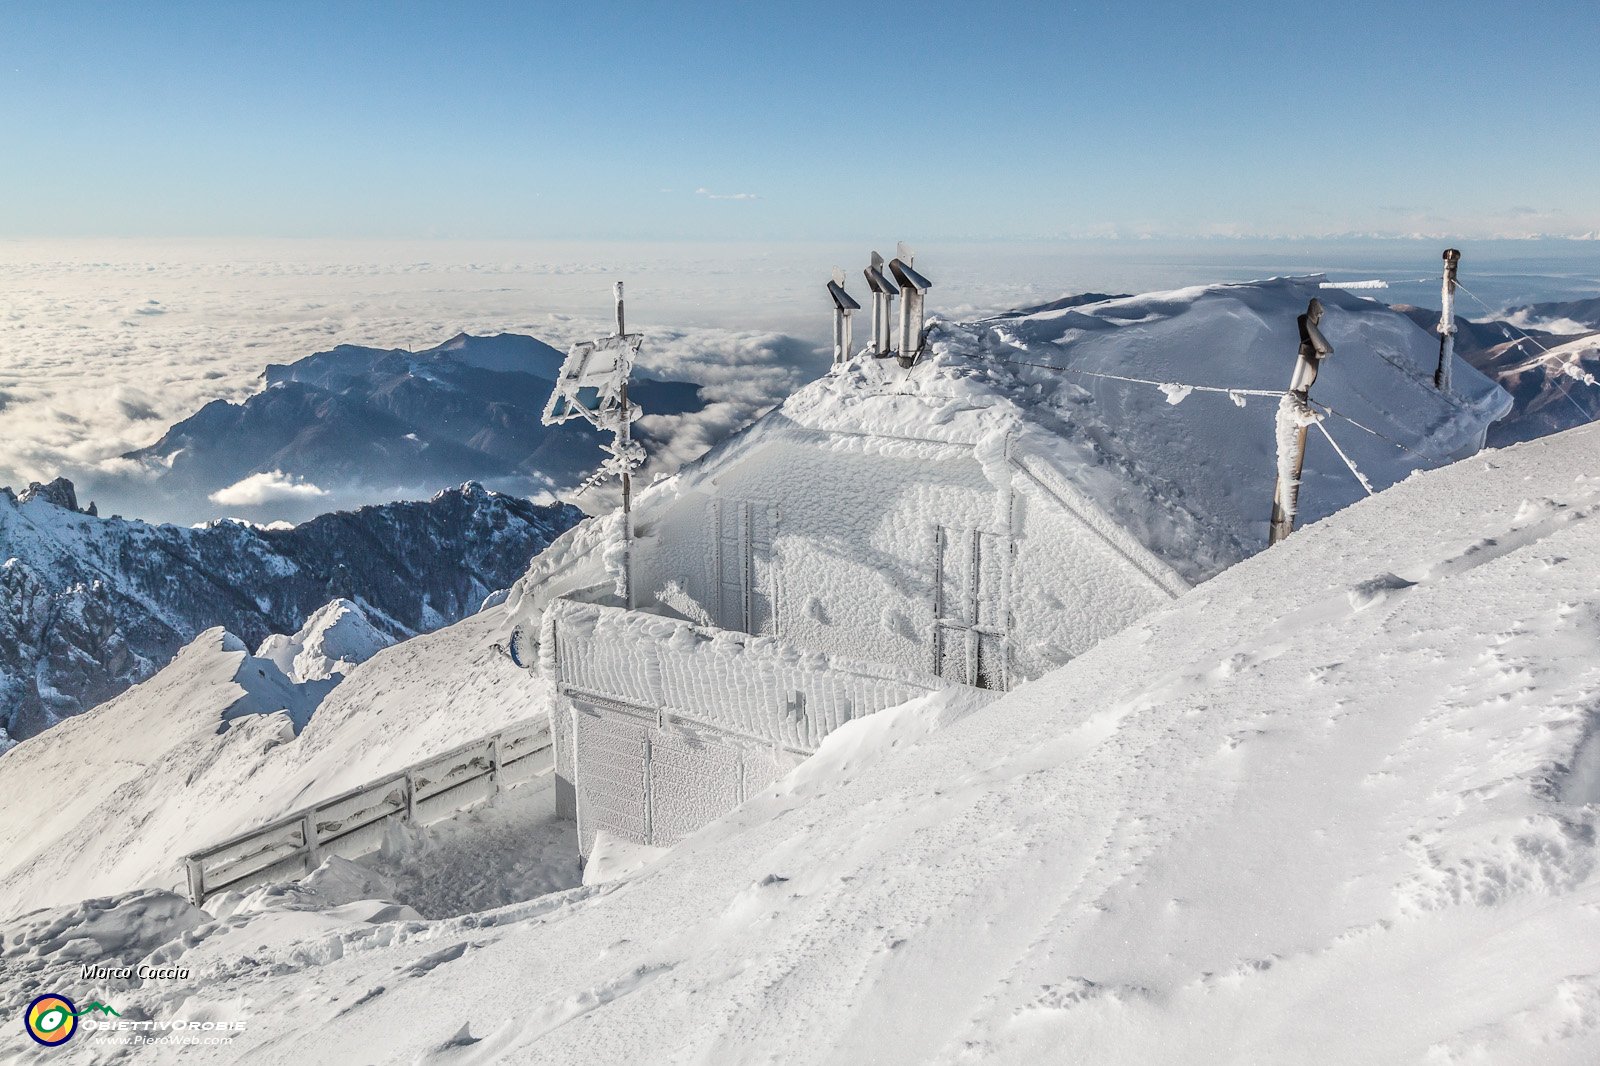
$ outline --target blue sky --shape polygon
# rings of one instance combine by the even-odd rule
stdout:
[[[85,4],[0,0],[0,236],[225,236],[829,240],[892,232],[939,240],[1117,235],[1586,232],[1600,230],[1600,119],[1595,112],[1600,4],[1585,2],[1230,3],[1020,4],[426,3]]]

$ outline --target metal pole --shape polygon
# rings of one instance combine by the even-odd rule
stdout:
[[[1298,316],[1298,326],[1301,340],[1291,384],[1278,413],[1278,432],[1282,434],[1282,421],[1293,414],[1298,420],[1311,417],[1309,389],[1316,379],[1320,362],[1332,353],[1332,348],[1320,332],[1319,324],[1323,311],[1319,300],[1312,299],[1305,314]],[[1295,429],[1289,477],[1285,480],[1281,466],[1275,485],[1268,546],[1275,545],[1293,532],[1297,514],[1299,489],[1303,468],[1309,424],[1301,420]]]
[[[205,901],[205,892],[203,867],[200,861],[192,858],[186,860],[186,867],[187,879],[191,900],[196,907],[202,907]]]
[[[884,307],[883,320],[881,325],[882,333],[882,340],[879,350],[881,354],[887,354],[893,351],[893,334],[895,329],[894,322],[893,294],[886,293],[883,295]]]
[[[1295,436],[1295,456],[1292,466],[1292,477],[1286,486],[1281,475],[1275,486],[1269,545],[1275,545],[1293,532],[1297,512],[1299,485],[1303,469],[1304,457],[1309,427],[1299,426]]]
[[[627,609],[633,609],[633,583],[631,577],[631,475],[627,458],[631,453],[631,409],[628,397],[628,381],[625,376],[620,387],[621,423],[616,433],[619,456],[622,460],[621,482],[622,486],[622,520],[624,601]],[[623,282],[617,281],[614,288],[616,302],[617,336],[625,336]]]
[[[851,312],[847,310],[843,313],[841,345],[842,356],[840,361],[846,360],[851,356],[852,340],[852,323]]]
[[[834,364],[845,362],[847,344],[845,337],[845,331],[846,313],[840,308],[836,308],[834,318],[833,340],[834,352]]]
[[[1442,303],[1441,317],[1437,330],[1440,335],[1440,355],[1435,377],[1435,386],[1442,391],[1450,392],[1454,345],[1454,337],[1457,331],[1454,312],[1454,298],[1457,282],[1457,270],[1461,254],[1458,249],[1446,249],[1443,254]]]
[[[903,359],[914,356],[916,351],[916,340],[911,335],[914,291],[902,288],[898,333],[898,351]]]
[[[302,819],[302,829],[306,858],[306,870],[308,874],[316,870],[320,863],[320,856],[316,833],[316,813],[314,809],[305,814]]]

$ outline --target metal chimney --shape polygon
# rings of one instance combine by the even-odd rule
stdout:
[[[834,304],[834,364],[840,364],[850,358],[852,345],[852,333],[851,316],[854,310],[858,310],[860,306],[844,289],[845,276],[842,270],[835,268],[832,279],[828,284],[827,288]]]
[[[879,253],[872,251],[870,266],[863,271],[872,294],[870,350],[875,357],[884,357],[892,354],[891,341],[891,327],[892,303],[898,291],[893,283],[883,275],[884,261]]]
[[[902,297],[900,313],[898,358],[901,366],[910,367],[921,352],[924,344],[923,331],[925,294],[931,286],[931,282],[914,270],[908,261],[897,258],[889,263],[890,271],[900,288]]]

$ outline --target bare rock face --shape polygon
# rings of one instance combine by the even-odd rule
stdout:
[[[272,633],[294,633],[310,613],[340,597],[355,602],[383,635],[396,641],[458,620],[476,610],[488,594],[511,585],[537,553],[583,516],[569,505],[537,505],[469,483],[422,502],[395,503],[324,515],[289,529],[266,529],[225,520],[198,529],[99,517],[78,507],[73,483],[62,478],[15,493],[0,490],[0,749],[104,701],[153,674],[199,632],[221,625],[254,648]]]
[[[75,488],[72,482],[64,477],[58,477],[48,483],[32,482],[17,498],[18,502],[24,503],[39,499],[69,511],[79,512]]]

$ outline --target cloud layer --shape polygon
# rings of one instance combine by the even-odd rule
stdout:
[[[300,502],[328,497],[329,493],[313,483],[276,469],[249,476],[210,495],[209,500],[225,507],[255,507],[287,501]]]
[[[688,457],[825,367],[830,318],[824,286],[834,265],[842,267],[857,294],[870,242],[762,245],[478,242],[177,241],[0,241],[0,283],[8,297],[0,313],[0,483],[16,486],[62,474],[84,480],[130,467],[114,457],[154,442],[172,424],[215,400],[239,402],[259,389],[262,369],[344,343],[425,349],[461,332],[530,334],[558,347],[611,326],[611,281],[627,281],[629,327],[645,330],[644,370],[702,383],[710,406],[697,417],[655,419],[648,428],[668,441],[656,462],[660,470]],[[918,264],[935,281],[929,310],[948,317],[967,316],[1086,291],[1142,291],[1205,282],[1346,267],[1345,277],[1390,279],[1389,300],[1425,303],[1437,299],[1437,248],[1392,241],[1360,248],[1274,243],[1253,249],[1235,241],[1163,249],[1146,241],[1088,245],[922,244]],[[1594,292],[1593,253],[1561,270],[1560,285],[1533,288],[1525,259],[1534,249],[1516,246],[1518,288],[1496,291],[1484,249],[1469,248],[1471,288],[1493,304],[1565,298]],[[876,242],[880,250],[893,251],[893,233]]]

